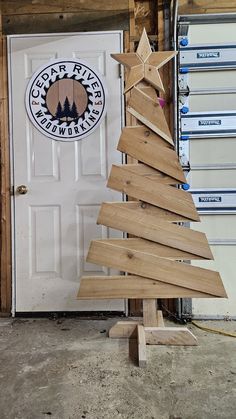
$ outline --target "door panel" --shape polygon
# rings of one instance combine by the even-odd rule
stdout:
[[[61,35],[13,36],[9,37],[9,65],[11,83],[12,147],[12,168],[15,191],[18,185],[26,185],[29,192],[25,195],[14,194],[15,266],[16,311],[37,311],[124,310],[124,301],[77,301],[76,297],[79,287],[79,279],[81,275],[91,274],[100,275],[108,274],[108,269],[87,263],[85,259],[91,238],[121,237],[121,233],[96,225],[97,214],[102,201],[122,200],[122,195],[106,188],[107,179],[112,163],[121,163],[121,154],[115,150],[122,123],[122,104],[121,83],[117,63],[111,59],[110,54],[122,52],[122,33],[118,32],[88,33]],[[27,84],[32,75],[38,68],[53,58],[80,58],[96,68],[105,78],[108,90],[108,103],[106,116],[99,127],[91,134],[79,141],[69,142],[55,141],[46,137],[33,126],[27,117],[24,105],[24,97]]]

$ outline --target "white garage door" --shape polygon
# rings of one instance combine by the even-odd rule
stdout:
[[[207,235],[215,260],[211,262],[193,262],[194,265],[206,267],[220,271],[229,299],[192,299],[192,313],[195,318],[213,318],[236,317],[236,275],[235,271],[236,251],[236,109],[236,23],[213,23],[197,24],[191,23],[180,30],[180,36],[179,41],[185,39],[180,47],[180,82],[182,93],[180,91],[181,132],[183,141],[181,141],[182,154],[186,154],[183,160],[190,162],[190,171],[187,178],[197,206],[201,215],[201,224],[191,224],[191,228],[204,231]]]

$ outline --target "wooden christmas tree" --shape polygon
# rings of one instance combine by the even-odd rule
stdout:
[[[193,266],[182,261],[197,259],[213,259],[205,234],[180,225],[180,222],[198,222],[199,218],[190,193],[176,187],[186,182],[163,111],[155,94],[155,90],[164,91],[163,86],[158,70],[176,54],[172,51],[160,52],[152,52],[144,29],[136,53],[118,54],[112,55],[114,59],[123,64],[128,70],[125,92],[131,91],[127,111],[136,118],[138,125],[124,127],[118,145],[118,150],[136,159],[139,163],[135,164],[113,165],[107,186],[134,199],[126,202],[107,202],[102,204],[97,223],[136,236],[136,238],[92,240],[86,261],[120,270],[129,275],[82,277],[78,299],[143,299],[143,322],[118,322],[109,332],[109,337],[135,337],[138,343],[139,357],[139,365],[145,365],[145,344],[163,344],[196,345],[196,337],[186,328],[175,328],[164,327],[162,313],[156,309],[156,298],[204,298],[227,297],[219,272]]]

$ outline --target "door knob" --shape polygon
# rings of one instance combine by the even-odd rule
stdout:
[[[23,185],[19,185],[16,189],[16,190],[18,194],[23,194],[21,195],[27,194],[28,190],[27,186]]]

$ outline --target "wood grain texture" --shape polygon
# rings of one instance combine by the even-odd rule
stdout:
[[[87,262],[110,267],[118,270],[164,282],[170,284],[176,285],[209,294],[218,297],[226,297],[226,295],[219,273],[214,271],[197,267],[187,264],[159,257],[138,251],[131,251],[108,241],[104,242],[97,240],[92,240],[90,246],[87,258]]]
[[[82,277],[79,291],[77,297],[79,299],[87,300],[96,299],[118,299],[127,298],[131,299],[164,298],[215,298],[211,295],[170,284],[138,276],[132,275],[125,276],[119,275],[121,276],[100,276]]]
[[[111,171],[108,181],[107,187],[124,193],[132,197],[149,203],[160,208],[168,210],[177,214],[182,215],[194,221],[199,221],[199,216],[195,207],[191,194],[182,190],[166,185],[164,185],[153,180],[131,173],[128,168],[124,165],[123,166],[113,165]]]
[[[145,331],[146,343],[150,345],[163,345],[186,346],[195,346],[198,344],[196,338],[191,331],[186,328],[174,327],[159,327],[155,328],[151,327],[145,327]]]
[[[126,249],[132,251],[139,251],[145,253],[151,254],[155,256],[162,257],[172,260],[187,260],[202,259],[202,257],[177,249],[147,240],[140,238],[114,239],[104,239],[98,240],[104,243],[108,243],[116,245],[121,246]]]
[[[136,163],[138,164],[127,164],[125,165],[126,169],[135,174],[146,177],[157,182],[168,185],[173,185],[179,184],[183,183],[179,181],[169,176],[168,176],[161,172],[151,167],[141,163]]]
[[[109,337],[112,338],[129,338],[137,327],[138,324],[142,324],[142,323],[141,319],[140,321],[119,321],[114,325],[110,328],[109,333]]]
[[[157,321],[157,300],[155,299],[143,299],[143,322],[144,326],[151,326],[156,327],[158,326]]]
[[[22,6],[22,1],[18,1],[15,10],[13,6],[8,10],[4,7],[3,22],[3,34],[20,34],[25,33],[26,29],[28,34],[32,33],[65,32],[92,31],[96,30],[99,31],[120,29],[129,30],[129,18],[128,1],[124,2],[112,8],[110,4],[101,0],[92,3],[96,6],[82,2],[74,2],[72,7],[68,7],[64,1],[62,7],[59,2],[51,8],[49,2],[41,5],[42,2],[33,2],[26,7]]]
[[[185,177],[177,155],[175,151],[167,148],[160,148],[157,138],[158,138],[158,134],[154,137],[152,134],[151,139],[149,134],[150,130],[146,130],[143,134],[143,127],[130,127],[123,129],[118,145],[117,149],[154,168],[173,178],[174,178],[183,183],[186,183],[186,179]]]
[[[173,146],[173,141],[162,109],[158,101],[155,101],[142,91],[135,87],[132,90],[131,97],[128,102],[127,110],[141,122],[163,138],[169,143]]]
[[[179,14],[198,14],[215,13],[219,13],[236,12],[236,1],[234,0],[223,0],[225,1],[219,0],[179,0],[179,4],[178,11]]]
[[[1,251],[0,260],[1,269],[0,284],[0,310],[2,314],[10,314],[11,310],[11,229],[10,190],[10,167],[9,163],[10,159],[9,152],[10,148],[9,143],[8,120],[8,99],[7,76],[7,57],[6,38],[1,35],[0,42],[0,122],[0,154],[1,178],[0,182],[1,188],[1,206],[0,215],[1,219],[0,232],[0,247]]]
[[[163,209],[152,205],[145,202],[136,200],[137,201],[128,200],[130,201],[124,202],[106,202],[114,208],[129,209],[134,211],[136,215],[140,215],[140,216],[144,214],[156,217],[156,219],[164,220],[168,222],[179,222],[190,221],[188,218]],[[101,222],[98,223],[102,224]]]
[[[138,366],[142,368],[146,367],[147,362],[146,347],[146,343],[144,326],[139,324],[138,326],[137,324],[137,335],[138,353]]]
[[[160,327],[165,327],[164,322],[162,310],[158,310],[157,313],[157,326]]]
[[[204,259],[213,259],[213,257],[208,242],[204,233],[193,230],[161,220],[145,212],[141,213],[139,210],[131,209],[126,205],[109,203],[103,203],[100,210],[97,223],[143,238],[200,256]]]
[[[65,1],[55,0],[42,0],[38,1],[32,0],[5,0],[1,2],[1,7],[2,15],[37,14],[67,12],[71,13],[76,11],[82,13],[90,11],[114,11],[129,11],[129,0],[119,0],[119,2],[115,2],[115,4],[113,0],[99,0],[94,2],[94,0],[86,0],[86,3],[82,0],[69,0]]]

